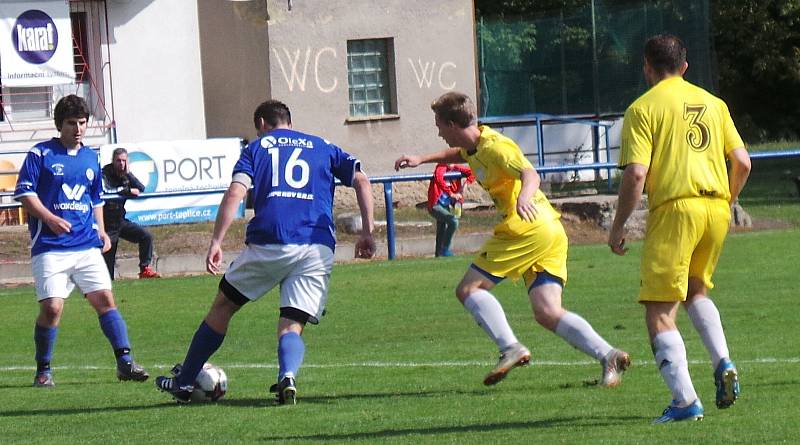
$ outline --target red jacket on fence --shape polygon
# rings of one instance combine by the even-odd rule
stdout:
[[[446,164],[440,163],[436,165],[428,190],[428,200],[427,207],[430,211],[444,192],[448,195],[459,194],[462,192],[462,183],[461,179],[446,180],[444,177],[445,173],[457,171],[467,175],[467,183],[475,182],[475,178],[470,168],[468,167],[456,164]],[[463,203],[463,197],[457,201]]]

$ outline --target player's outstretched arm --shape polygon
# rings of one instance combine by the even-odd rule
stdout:
[[[374,224],[373,208],[374,209],[371,185],[367,176],[363,172],[357,171],[353,179],[352,185],[355,191],[358,204],[362,220],[362,231],[355,245],[355,258],[370,258],[374,255],[376,248],[373,236]]]
[[[626,166],[624,170],[619,190],[619,194],[616,212],[609,235],[608,244],[614,254],[623,255],[627,252],[625,245],[625,223],[631,215],[638,204],[641,198],[647,173],[647,167],[641,164],[631,163]]]
[[[215,275],[219,272],[223,254],[221,246],[225,236],[235,216],[237,208],[246,195],[247,191],[247,187],[238,182],[232,182],[223,197],[219,207],[211,241],[209,247],[206,260],[207,271]]]
[[[466,160],[460,155],[460,148],[452,147],[437,152],[420,155],[403,155],[395,161],[394,167],[396,171],[405,168],[412,168],[425,163],[462,163]]]

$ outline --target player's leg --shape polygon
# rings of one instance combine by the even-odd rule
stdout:
[[[496,384],[504,378],[510,370],[517,366],[527,365],[530,360],[530,351],[519,342],[507,320],[505,313],[501,305],[494,295],[489,292],[496,284],[502,281],[502,277],[495,276],[473,264],[469,268],[456,288],[456,296],[477,323],[487,334],[497,346],[500,352],[500,358],[497,364],[484,379],[484,384],[489,385]]]
[[[604,366],[600,384],[605,387],[614,387],[619,385],[623,373],[630,365],[630,356],[623,351],[614,348],[594,330],[592,326],[578,314],[565,310],[562,305],[562,279],[545,272],[536,273],[536,278],[529,287],[529,297],[536,321],[547,329],[553,332],[575,348],[596,359]]]
[[[716,390],[716,403],[719,408],[727,408],[734,404],[739,394],[738,372],[731,359],[719,311],[714,303],[708,296],[708,289],[712,286],[711,277],[718,261],[727,232],[730,218],[730,209],[726,202],[721,200],[707,200],[706,206],[709,213],[709,223],[694,252],[689,269],[689,274],[687,298],[684,304],[688,315],[709,353],[714,371]]]
[[[318,324],[323,316],[327,301],[329,280],[334,258],[333,251],[325,245],[314,244],[303,246],[287,246],[286,251],[296,258],[293,267],[281,284],[280,295],[280,316],[277,328],[278,356],[278,369],[277,384],[270,386],[270,391],[277,393],[278,404],[295,404],[297,395],[296,380],[303,362],[305,351],[305,345],[302,334],[307,323]]]
[[[693,385],[689,372],[685,344],[675,322],[679,303],[685,299],[688,283],[689,263],[703,223],[703,215],[695,214],[689,200],[678,200],[663,205],[651,213],[648,220],[641,263],[641,283],[639,301],[645,305],[645,318],[656,364],[672,396],[672,401],[661,417],[655,419],[654,423],[703,419],[703,409]]]
[[[111,289],[112,285],[104,259],[98,247],[75,253],[76,262],[73,267],[71,278],[85,296],[98,315],[101,329],[111,345],[116,358],[117,368],[117,377],[121,380],[145,381],[149,376],[143,368],[136,364],[133,358],[125,320],[117,309]]]
[[[71,265],[74,260],[72,254],[56,253],[51,253],[38,254],[32,258],[32,269],[39,308],[39,312],[35,322],[34,334],[35,350],[35,357],[37,368],[33,383],[33,387],[50,387],[54,386],[51,368],[51,362],[65,300],[74,288],[74,283],[69,280]]]
[[[63,309],[63,304],[64,300],[61,298],[49,298],[39,301],[40,310],[35,323],[34,333],[35,349],[35,357],[37,368],[33,385],[35,387],[53,387],[54,383],[52,378],[51,363],[54,347],[58,332],[58,327]]]

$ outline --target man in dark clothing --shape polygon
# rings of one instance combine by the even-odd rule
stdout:
[[[114,150],[112,154],[112,162],[104,166],[102,170],[104,188],[106,193],[120,194],[121,198],[108,199],[103,207],[106,231],[111,240],[111,248],[103,254],[106,263],[112,280],[114,279],[115,259],[119,238],[138,244],[139,248],[139,278],[159,278],[160,274],[154,271],[150,265],[153,253],[153,239],[151,234],[141,226],[126,219],[125,203],[128,197],[136,197],[146,188],[133,174],[128,171],[128,154],[126,149],[121,147]]]

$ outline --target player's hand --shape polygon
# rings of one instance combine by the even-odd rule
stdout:
[[[628,249],[625,245],[625,236],[624,229],[616,229],[612,228],[609,234],[608,244],[612,252],[620,256],[625,255]]]
[[[206,260],[206,266],[207,272],[216,275],[220,272],[220,267],[222,260],[223,253],[220,245],[216,242],[212,241],[209,247]]]
[[[396,171],[399,171],[400,169],[417,167],[420,163],[420,157],[412,155],[403,155],[395,161],[394,167]]]
[[[376,247],[374,239],[372,233],[362,233],[357,241],[355,245],[355,250],[354,254],[355,258],[369,259],[373,257],[376,251]]]
[[[139,189],[135,188],[131,188],[130,190],[130,194],[135,197],[137,197],[139,196],[141,192]]]
[[[518,201],[517,203],[516,210],[519,216],[524,220],[528,222],[533,222],[538,214],[538,211],[536,207],[532,202],[528,201],[529,202]]]
[[[109,251],[111,247],[111,242],[110,238],[106,232],[103,232],[98,234],[102,242],[103,242],[102,253],[105,253]]]
[[[43,221],[53,233],[57,235],[62,235],[62,234],[71,232],[71,223],[55,215],[51,215]]]

